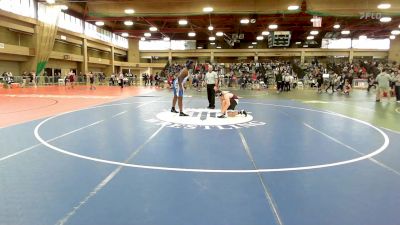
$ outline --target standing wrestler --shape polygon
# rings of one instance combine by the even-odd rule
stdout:
[[[177,100],[178,101],[179,111],[179,116],[189,116],[183,112],[183,104],[184,86],[189,76],[189,70],[193,65],[193,61],[189,60],[188,60],[185,65],[185,66],[180,72],[176,79],[173,82],[173,88],[174,96],[173,98],[171,112],[178,113],[175,108],[176,104]]]

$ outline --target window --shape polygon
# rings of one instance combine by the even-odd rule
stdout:
[[[369,49],[384,50],[388,50],[390,47],[390,40],[388,39],[357,39],[343,38],[341,39],[323,39],[322,42],[321,48],[336,49],[348,49],[352,48],[357,49]]]
[[[196,41],[194,40],[176,40],[168,41],[158,40],[156,41],[139,41],[139,50],[170,50],[168,49],[175,50],[182,50],[195,49],[196,47]]]
[[[350,49],[351,47],[351,42],[352,42],[350,38],[344,38],[340,39],[322,39],[322,41],[321,48],[334,49]]]
[[[373,49],[384,50],[388,50],[390,47],[390,40],[388,39],[368,39],[362,40],[358,39],[354,39],[352,43],[352,47],[356,49]]]
[[[0,9],[10,12],[20,15],[29,17],[34,18],[35,18],[35,13],[34,0],[0,0]]]
[[[139,50],[167,50],[171,49],[171,42],[169,41],[157,40],[155,41],[139,41]]]

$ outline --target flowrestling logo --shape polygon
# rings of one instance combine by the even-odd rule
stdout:
[[[155,119],[146,120],[146,122],[152,123],[154,124],[172,128],[195,129],[202,129],[209,130],[213,129],[226,130],[236,129],[247,128],[266,125],[266,123],[258,121],[253,121],[253,116],[250,114],[246,116],[242,115],[238,115],[234,117],[222,118],[217,118],[220,114],[220,110],[206,109],[199,109],[189,108],[184,110],[189,116],[185,117],[181,117],[176,113],[172,113],[168,111],[164,111],[157,114]]]

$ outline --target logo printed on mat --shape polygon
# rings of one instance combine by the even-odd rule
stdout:
[[[237,115],[236,117],[218,118],[220,114],[220,110],[210,109],[199,109],[189,108],[184,110],[189,116],[185,117],[181,117],[178,113],[172,113],[168,111],[161,112],[156,115],[156,119],[150,119],[145,121],[155,124],[173,128],[196,129],[203,129],[208,130],[212,129],[227,130],[233,129],[248,128],[252,127],[265,125],[266,123],[257,121],[253,121],[253,116],[248,114],[246,118],[244,115]]]

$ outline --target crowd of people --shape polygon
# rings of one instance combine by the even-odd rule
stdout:
[[[16,75],[15,77],[12,73],[13,72],[4,72],[0,77],[4,87],[7,88],[12,88],[12,84],[15,83],[17,83],[21,85],[21,87],[26,87],[31,86],[36,87],[37,85],[37,79],[38,79],[35,72],[33,71],[29,73],[25,72],[23,72],[21,76],[17,77],[21,79],[20,80],[19,82]]]
[[[358,79],[368,85],[366,88],[368,92],[374,87],[377,91],[377,101],[379,101],[381,95],[390,97],[400,92],[399,89],[396,93],[395,87],[400,85],[400,68],[398,64],[379,61],[361,61],[350,63],[320,63],[316,60],[307,64],[301,64],[295,61],[290,62],[278,61],[273,61],[257,63],[251,63],[213,64],[209,63],[195,64],[191,70],[191,84],[200,91],[202,87],[207,87],[206,75],[210,67],[217,74],[218,80],[216,81],[220,87],[236,87],[246,89],[255,89],[268,88],[272,86],[276,87],[277,93],[289,91],[301,85],[302,88],[306,87],[315,88],[317,93],[333,93],[335,92],[348,95],[353,91],[354,79]],[[174,78],[184,66],[176,64],[169,65],[161,72],[165,74],[167,84],[171,86]]]
[[[189,72],[188,83],[199,91],[207,87],[207,73],[213,72],[217,78],[215,81],[219,87],[246,89],[270,89],[275,86],[277,93],[288,92],[300,86],[314,89],[319,93],[325,92],[330,94],[335,92],[350,95],[354,87],[353,79],[361,79],[369,85],[365,88],[368,92],[374,87],[377,91],[377,100],[381,100],[381,96],[391,96],[400,91],[395,91],[396,83],[400,84],[400,69],[398,64],[392,64],[381,61],[359,61],[351,63],[321,63],[316,60],[306,64],[302,64],[298,61],[287,61],[272,60],[264,62],[232,63],[228,64],[224,63],[194,63]],[[143,73],[140,77],[129,72],[125,73],[120,72],[110,75],[108,79],[108,85],[121,87],[141,84],[145,86],[165,87],[166,86],[172,88],[173,82],[180,72],[186,66],[176,63],[171,64],[167,64],[163,70],[154,74]],[[62,78],[67,86],[73,87],[76,82],[86,83],[89,82],[94,90],[94,84],[96,79],[100,84],[106,84],[107,79],[106,74],[89,72],[88,74],[82,74],[76,75],[74,71],[71,71]],[[31,86],[36,86],[38,82],[38,78],[33,71],[29,73],[25,72],[21,75],[22,79],[21,84],[22,87]],[[4,86],[11,87],[11,83],[18,82],[11,72],[4,72],[1,77]],[[139,79],[143,79],[141,83]]]

